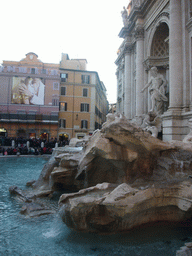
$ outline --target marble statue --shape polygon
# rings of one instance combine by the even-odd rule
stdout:
[[[124,7],[123,6],[123,11],[121,13],[123,21],[124,26],[127,26],[128,22],[128,13],[126,8]]]
[[[190,131],[188,135],[187,134],[183,140],[183,142],[188,143],[192,143],[192,119],[189,119],[188,122],[188,126],[190,129]]]
[[[158,71],[156,67],[152,67],[151,70],[151,77],[149,81],[142,90],[141,92],[144,92],[145,89],[149,87],[149,92],[151,97],[152,107],[150,111],[155,112],[156,112],[157,115],[161,115],[163,112],[163,108],[164,102],[167,102],[168,100],[168,99],[165,95],[165,91],[166,81],[162,74],[158,74]]]
[[[141,128],[151,133],[152,136],[157,138],[158,137],[158,133],[161,132],[162,129],[161,124],[162,126],[162,121],[161,117],[160,117],[154,112],[147,112],[149,113],[145,115],[143,122],[141,126]]]

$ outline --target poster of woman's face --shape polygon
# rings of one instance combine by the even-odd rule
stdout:
[[[44,90],[45,86],[42,82],[40,78],[22,77],[13,77],[12,86],[12,93],[11,102],[17,104],[27,104],[40,105],[44,105]]]

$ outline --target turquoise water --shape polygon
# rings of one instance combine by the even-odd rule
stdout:
[[[16,185],[21,188],[25,188],[26,182],[33,179],[37,179],[47,159],[40,157],[16,157],[14,158],[0,158],[0,256],[61,256],[59,255],[67,256],[109,256],[114,255],[118,256],[122,255],[125,256],[129,255],[154,256],[175,255],[177,250],[187,242],[192,240],[192,232],[191,227],[149,227],[145,229],[137,229],[126,234],[122,234],[105,236],[101,236],[94,234],[85,234],[70,230],[66,226],[60,219],[58,215],[44,216],[36,218],[28,218],[18,214],[22,205],[9,195],[9,186]]]

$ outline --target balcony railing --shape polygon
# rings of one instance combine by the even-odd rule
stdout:
[[[0,113],[0,122],[5,122],[3,121],[10,122],[41,122],[54,123],[58,122],[58,115],[51,115],[33,114],[22,114],[4,113]]]

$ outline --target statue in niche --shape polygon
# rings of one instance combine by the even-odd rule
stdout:
[[[124,26],[127,26],[128,24],[128,13],[126,8],[125,7],[124,5],[123,10],[121,13],[123,21]]]
[[[163,110],[164,102],[167,102],[168,100],[168,99],[165,95],[165,87],[167,83],[163,75],[159,74],[158,75],[158,71],[156,67],[152,67],[151,70],[151,77],[149,81],[142,90],[141,92],[144,92],[145,89],[149,87],[149,91],[151,98],[152,103],[152,107],[150,111],[156,113],[156,115],[160,115],[163,114]]]

